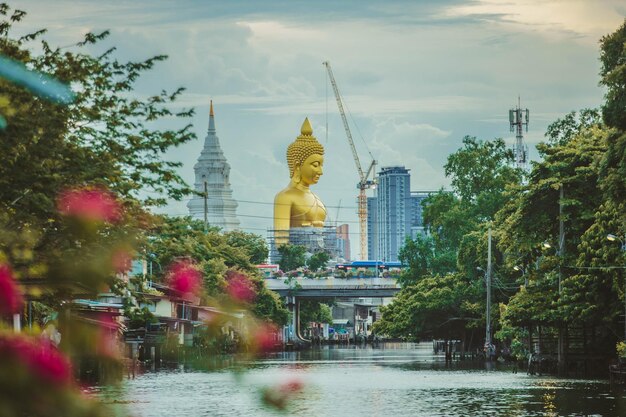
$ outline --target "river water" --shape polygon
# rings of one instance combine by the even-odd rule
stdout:
[[[269,416],[278,415],[313,416],[609,416],[626,416],[626,392],[612,389],[607,381],[562,379],[551,377],[528,376],[525,372],[515,373],[513,369],[499,364],[489,366],[457,362],[447,366],[440,356],[433,356],[431,344],[419,344],[387,344],[382,348],[361,347],[323,347],[317,350],[278,353],[248,364],[243,372],[228,370],[205,372],[186,370],[181,368],[144,373],[113,388],[96,390],[96,395],[119,411],[139,417],[210,416]],[[304,389],[289,405],[286,411],[279,412],[264,405],[260,393],[266,387],[294,380],[302,382]]]

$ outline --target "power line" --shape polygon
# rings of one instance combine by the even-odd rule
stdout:
[[[611,266],[591,267],[565,265],[564,267],[573,269],[592,270],[603,270],[622,269],[626,269],[626,266]]]
[[[275,218],[272,216],[253,215],[249,214],[237,214],[237,217],[252,218],[264,219],[268,220],[272,220]],[[178,216],[182,217],[187,216],[192,216],[188,213],[160,213],[170,216]],[[359,221],[343,220],[337,220],[337,223],[346,224],[359,224]],[[382,224],[385,222],[369,222],[369,224],[374,225]],[[282,218],[282,220],[287,220],[290,218]],[[360,233],[354,233],[358,235]]]
[[[183,217],[192,216],[188,213],[160,213],[161,215],[165,215],[175,217]],[[265,229],[261,228],[243,228],[242,226],[242,229],[253,230],[263,231],[268,232],[275,229],[272,228],[274,227],[269,227]],[[264,216],[240,215],[236,215],[239,217],[252,217],[268,219],[273,219],[273,217]],[[348,232],[349,236],[350,235],[358,236],[360,234],[357,232]],[[343,224],[347,223],[349,222],[344,222],[338,221]],[[358,225],[358,222],[350,222],[353,223],[357,223]]]
[[[286,203],[278,203],[263,201],[250,200],[246,200],[234,199],[239,203],[253,204],[262,205],[272,205],[270,206],[278,205],[282,205],[289,206],[292,204]],[[327,208],[344,209],[358,209],[358,206],[333,205],[323,205]],[[436,194],[440,191],[418,191],[421,193],[427,193]],[[190,198],[186,199],[180,200],[174,200],[180,202],[187,202],[192,200],[196,198]],[[209,195],[208,200],[214,200],[218,201],[222,199],[216,197],[210,197]],[[201,196],[197,198],[202,198]]]

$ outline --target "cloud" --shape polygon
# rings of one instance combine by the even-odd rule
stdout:
[[[560,1],[520,0],[512,3],[492,0],[409,1],[311,2],[267,1],[261,5],[244,2],[188,1],[185,5],[163,0],[125,2],[27,0],[22,7],[30,13],[15,29],[22,33],[48,26],[49,44],[64,46],[77,42],[86,31],[112,29],[110,39],[89,49],[96,54],[115,44],[120,60],[141,60],[160,53],[170,56],[138,81],[135,93],[140,97],[183,86],[188,87],[175,107],[196,107],[196,115],[192,120],[199,139],[172,150],[165,157],[184,162],[180,173],[189,182],[193,181],[193,167],[200,153],[207,126],[209,100],[214,99],[218,135],[231,167],[231,182],[235,198],[243,201],[239,206],[240,214],[255,214],[262,218],[241,217],[244,228],[270,228],[273,196],[288,183],[284,154],[287,145],[297,136],[304,116],[311,118],[316,136],[326,146],[325,173],[314,190],[329,207],[342,202],[341,220],[357,222],[355,204],[358,175],[322,61],[330,61],[344,102],[363,166],[369,163],[364,141],[381,166],[404,165],[411,169],[413,188],[437,188],[447,184],[442,167],[448,154],[458,149],[465,134],[485,139],[504,137],[512,145],[514,137],[508,130],[508,109],[517,103],[518,93],[532,114],[527,143],[540,141],[548,124],[572,110],[600,105],[603,92],[598,86],[597,39],[623,22],[624,8],[618,1]],[[171,214],[185,213],[184,203],[172,203]]]
[[[569,37],[582,39],[588,42],[596,42],[599,37],[607,33],[608,28],[617,27],[624,19],[625,8],[622,0],[604,0],[600,6],[597,1],[581,0],[518,0],[514,2],[504,2],[500,0],[477,0],[476,2],[457,5],[447,8],[443,15],[454,17],[473,17],[494,23],[499,23],[505,25],[515,25],[517,30],[537,32],[547,37],[554,38]]]
[[[422,190],[431,189],[435,190],[448,184],[440,167],[442,159],[445,155],[444,147],[441,142],[450,136],[450,132],[425,123],[412,123],[408,121],[399,121],[393,118],[387,118],[376,123],[373,141],[371,147],[372,152],[379,161],[379,169],[384,166],[402,165],[411,170],[411,176],[412,188]]]

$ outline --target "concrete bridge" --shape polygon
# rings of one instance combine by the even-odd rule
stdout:
[[[265,280],[267,288],[276,292],[285,299],[286,304],[292,314],[292,322],[287,329],[286,339],[296,343],[309,342],[301,336],[300,327],[300,301],[304,299],[335,298],[383,298],[392,297],[400,290],[400,286],[395,279],[389,278],[339,278],[331,277],[319,279],[315,278],[297,277],[289,280],[285,278],[271,278]]]
[[[318,279],[314,278],[299,277],[297,278],[292,278],[289,284],[285,278],[267,279],[265,281],[267,288],[285,297],[289,296],[300,298],[328,298],[343,297],[347,298],[366,297],[378,298],[381,297],[392,297],[401,289],[394,278],[339,278],[331,277]]]

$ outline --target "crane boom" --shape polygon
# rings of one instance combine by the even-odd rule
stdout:
[[[360,161],[352,136],[345,113],[342,102],[338,87],[336,82],[329,62],[326,61],[322,64],[326,66],[331,84],[333,88],[339,110],[343,123],[344,127],[351,149],[356,166],[359,176],[361,182],[365,180],[364,172],[361,166]]]
[[[358,207],[357,211],[359,219],[360,237],[360,256],[361,260],[367,260],[367,202],[366,189],[373,187],[376,183],[375,179],[369,180],[370,173],[375,176],[375,169],[376,161],[373,159],[366,173],[363,171],[347,120],[338,88],[329,62],[322,62],[326,67],[335,96],[344,127],[357,169],[359,177],[359,182],[356,187],[359,189],[358,202]]]

